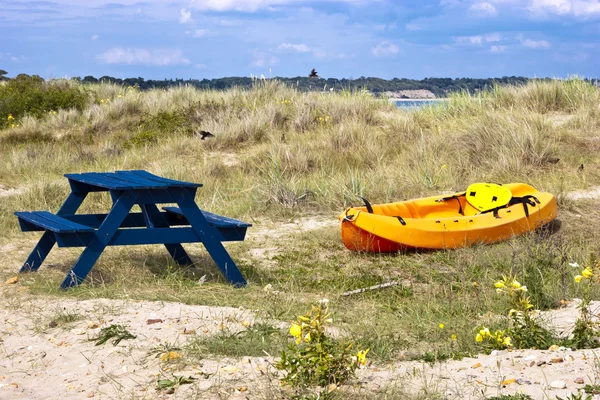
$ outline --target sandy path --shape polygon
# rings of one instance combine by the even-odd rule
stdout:
[[[241,330],[244,324],[254,323],[254,315],[251,311],[227,307],[192,306],[176,303],[98,299],[84,301],[48,299],[30,296],[16,285],[2,285],[0,293],[5,300],[0,305],[0,399],[118,399],[126,397],[147,398],[268,398],[279,391],[276,373],[272,367],[273,358],[244,357],[240,359],[214,358],[204,359],[179,371],[160,362],[152,350],[165,343],[183,345],[197,336],[214,335],[222,329]],[[480,398],[501,393],[525,392],[536,399],[556,395],[564,396],[584,386],[577,382],[594,383],[598,379],[594,351],[574,351],[561,349],[554,351],[545,350],[503,351],[488,356],[438,363],[432,366],[422,362],[397,362],[384,365],[374,365],[360,371],[357,384],[340,389],[366,394],[395,389],[414,394],[424,389],[444,393],[447,399]],[[89,339],[95,337],[100,329],[112,324],[124,324],[137,338],[123,341],[116,347],[109,343],[98,347]],[[169,377],[173,374],[197,378],[193,384],[181,386],[172,396],[156,390],[157,376]],[[559,321],[562,327],[569,324],[576,312],[574,303],[567,308],[555,311],[552,320]],[[49,324],[58,314],[79,313],[81,320],[51,328]],[[565,389],[551,388],[552,381],[564,381]],[[161,320],[155,323],[148,324],[148,320]],[[600,302],[593,305],[600,310]]]

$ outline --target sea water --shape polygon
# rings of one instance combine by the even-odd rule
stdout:
[[[409,99],[405,100],[395,101],[396,106],[400,108],[418,108],[438,103],[441,100],[407,100]]]

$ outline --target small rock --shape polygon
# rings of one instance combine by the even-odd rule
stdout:
[[[531,361],[529,365],[531,367],[532,367],[536,364],[535,361]]]
[[[557,358],[553,358],[549,361],[554,364],[556,363],[560,363],[564,362],[564,359],[561,357],[555,357]]]
[[[557,349],[560,351],[565,351],[568,349],[565,347],[561,346]]]
[[[161,323],[165,322],[161,319],[148,319],[147,321],[147,325],[150,325],[158,323]]]
[[[15,277],[10,278],[4,282],[6,283],[4,284],[16,284],[18,282],[19,278],[18,276],[13,276]]]
[[[564,389],[567,387],[567,383],[563,380],[555,380],[550,383],[550,387],[556,389]]]
[[[491,351],[490,355],[493,356],[497,356],[499,354],[498,350],[494,350],[492,351]]]
[[[543,365],[546,364],[546,361],[540,361],[536,363],[536,367],[537,365],[538,367]]]
[[[49,327],[52,328],[54,328],[58,326],[58,323],[56,321],[52,321],[49,323]]]
[[[183,333],[185,335],[192,335],[196,334],[196,331],[194,329],[190,329],[184,328]]]
[[[471,367],[472,369],[481,368],[482,366],[482,364],[480,363],[475,363],[477,364],[473,364]]]
[[[86,321],[88,329],[95,329],[99,327],[99,324],[96,322],[88,320],[89,321]]]
[[[524,360],[529,361],[537,359],[537,356],[533,355],[531,355],[526,357],[525,356]]]
[[[76,335],[82,335],[86,333],[86,330],[84,329],[72,329],[70,332]]]
[[[212,384],[208,379],[197,384],[197,389],[200,391],[204,391],[210,389],[212,386]]]
[[[524,378],[517,378],[516,381],[517,384],[522,385],[530,385],[533,383],[529,380]]]
[[[164,392],[167,394],[173,394],[175,393],[175,389],[173,388],[169,388]]]
[[[585,382],[584,378],[580,377],[578,377],[574,379],[574,383],[579,384],[584,384]]]
[[[555,351],[559,350],[560,347],[557,345],[554,345],[550,346],[548,350],[551,351]]]

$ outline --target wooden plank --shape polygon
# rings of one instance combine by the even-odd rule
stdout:
[[[57,216],[46,211],[38,211],[34,212],[16,212],[17,217],[30,223],[41,227],[47,230],[58,233],[79,232],[94,232],[93,228],[73,222],[59,216]]]
[[[153,182],[146,179],[141,179],[137,178],[132,174],[101,173],[103,176],[108,179],[120,182],[126,185],[130,185],[130,189],[152,189],[158,187],[162,188],[166,188],[166,185],[157,185]]]
[[[231,226],[247,228],[253,226],[251,224],[231,218],[212,213],[204,210],[200,210],[210,224],[219,227],[231,227]],[[177,215],[184,216],[182,211],[177,207],[163,207],[164,210]]]
[[[123,221],[129,213],[136,201],[135,196],[132,192],[127,191],[122,193],[113,206],[109,214],[97,231],[95,235],[83,251],[79,258],[71,270],[67,275],[61,285],[62,290],[74,286],[79,285],[86,277],[106,247],[110,242]]]
[[[117,171],[117,173],[129,173],[137,175],[153,181],[165,183],[170,187],[177,187],[198,188],[204,185],[197,183],[189,182],[174,180],[158,176],[150,173],[144,170],[132,170],[130,171]]]
[[[246,286],[247,282],[233,260],[224,247],[222,243],[224,239],[218,230],[209,224],[194,200],[194,190],[172,188],[171,192],[176,200],[178,205],[191,225],[202,241],[203,244],[229,283],[236,287]]]
[[[127,190],[129,185],[125,185],[121,183],[117,183],[107,180],[95,173],[82,173],[80,174],[65,174],[65,178],[66,177],[71,180],[84,183],[85,184],[93,186],[116,190]]]

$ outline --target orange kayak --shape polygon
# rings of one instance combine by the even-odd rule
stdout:
[[[494,243],[542,227],[554,219],[557,214],[557,203],[554,195],[538,191],[525,183],[513,183],[505,185],[481,184],[472,184],[466,192],[371,206],[368,202],[365,207],[351,207],[339,216],[341,223],[341,235],[344,245],[351,250],[370,252],[394,252],[405,249],[417,248],[422,249],[440,249],[464,247],[478,243]]]

